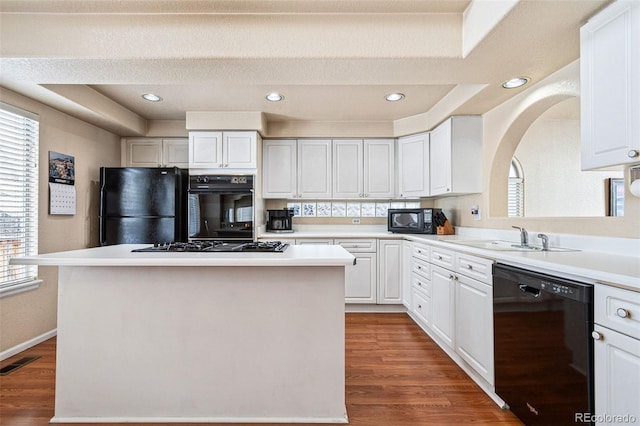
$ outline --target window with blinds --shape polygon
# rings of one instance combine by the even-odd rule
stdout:
[[[38,178],[39,126],[38,116],[0,102],[0,291],[36,280],[37,267],[28,265],[8,265],[11,258],[27,255],[36,255],[38,251]]]
[[[524,216],[524,183],[522,167],[518,160],[514,157],[511,162],[508,180],[508,217],[520,217]]]

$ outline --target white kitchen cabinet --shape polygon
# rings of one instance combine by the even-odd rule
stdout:
[[[377,245],[375,239],[337,239],[334,243],[341,246],[354,255],[356,264],[345,266],[345,303],[366,303],[375,304],[377,300]]]
[[[626,416],[640,419],[640,362],[640,293],[604,285],[595,285],[594,300],[594,369],[595,391],[595,410],[597,415],[607,414],[610,418],[598,423],[607,425],[629,423],[629,421],[616,421],[613,416]]]
[[[263,190],[263,198],[284,199],[290,199],[297,196],[297,140],[265,140],[263,143],[262,170]]]
[[[188,139],[184,138],[132,138],[123,140],[122,152],[123,150],[122,163],[123,167],[171,167],[188,168],[189,164],[188,158],[189,146]]]
[[[430,189],[429,178],[430,174],[429,133],[422,133],[398,138],[397,152],[398,160],[397,166],[398,176],[398,194],[400,198],[412,198],[425,197],[430,195]]]
[[[378,304],[403,304],[402,293],[402,287],[401,283],[402,279],[401,269],[402,263],[402,240],[379,240],[378,245],[379,268],[378,271],[378,291],[377,300]]]
[[[482,191],[482,118],[478,116],[452,116],[430,132],[430,195],[454,195],[472,193],[478,193]]]
[[[240,171],[253,170],[257,169],[257,153],[258,137],[257,132],[250,131],[232,132],[208,131],[191,131],[189,135],[189,169],[212,169],[216,172],[223,173],[231,173]]]
[[[455,351],[488,382],[494,385],[493,326],[493,313],[492,286],[460,274],[456,274],[455,315]]]
[[[581,126],[582,159],[581,168],[585,170],[629,163],[640,163],[640,74],[640,2],[618,0],[593,17],[580,30]]]
[[[297,149],[297,198],[320,199],[330,199],[332,196],[332,187],[331,183],[332,177],[332,141],[323,139],[306,139],[302,140],[298,140]]]
[[[344,199],[380,198],[385,199],[393,198],[395,193],[394,180],[395,169],[394,152],[394,141],[389,139],[338,139],[333,141],[333,198]]]
[[[452,272],[439,266],[432,265],[431,270],[431,328],[436,335],[449,347],[454,348],[455,340],[455,284],[454,277]]]
[[[412,278],[412,260],[413,242],[404,240],[402,243],[402,265],[401,269],[402,285],[402,304],[408,309],[412,309],[412,292],[411,288]]]
[[[332,195],[332,141],[323,139],[300,139],[298,140],[267,140],[263,142],[263,165],[262,169],[263,185],[263,198],[270,199],[291,199],[296,198],[319,199],[330,199]]]

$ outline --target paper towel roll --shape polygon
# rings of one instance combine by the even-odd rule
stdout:
[[[631,194],[637,197],[640,197],[640,179],[637,179],[633,181],[630,186],[630,190]]]

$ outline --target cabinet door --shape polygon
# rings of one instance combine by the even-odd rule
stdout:
[[[580,64],[581,86],[581,117],[582,169],[585,170],[620,164],[640,162],[640,76],[640,1],[617,1],[595,16],[581,28]]]
[[[188,139],[164,139],[162,142],[162,162],[164,167],[170,167],[189,168],[189,144]]]
[[[125,153],[123,166],[128,167],[162,167],[162,141],[158,139],[138,139],[136,140],[126,140],[124,144]]]
[[[398,193],[400,198],[429,196],[429,134],[427,133],[420,134],[402,137],[398,140],[398,172],[399,176],[398,189]]]
[[[349,265],[345,267],[345,303],[376,303],[376,293],[377,253],[353,253],[356,258],[356,265]]]
[[[263,180],[263,198],[288,199],[296,197],[296,172],[297,168],[296,147],[296,140],[269,140],[263,142],[262,174]]]
[[[331,182],[332,178],[331,167],[332,154],[331,156],[332,140],[310,140],[298,140],[297,159],[297,174],[298,196],[304,198],[330,199],[332,193]]]
[[[363,148],[364,152],[363,179],[363,194],[365,198],[380,198],[387,199],[395,197],[395,159],[394,155],[395,149],[394,141],[389,139],[382,139],[380,140],[364,140]]]
[[[189,137],[189,169],[206,168],[223,168],[222,147],[222,132],[190,132]]]
[[[453,272],[434,265],[432,265],[431,272],[431,325],[432,329],[443,341],[449,347],[454,348],[455,318],[454,306],[455,300],[455,283],[453,279]]]
[[[594,350],[595,410],[596,414],[601,415],[605,414],[610,417],[617,416],[626,416],[640,419],[640,372],[640,341],[595,324],[594,329],[601,337],[594,341]],[[622,420],[617,423],[606,421],[598,424],[608,425],[623,424]]]
[[[450,118],[430,132],[430,195],[439,195],[451,192],[452,184],[452,155],[451,144],[452,120]]]
[[[332,165],[333,173],[333,198],[342,199],[355,199],[363,197],[363,140],[333,140],[332,153],[333,161]]]
[[[462,275],[457,275],[458,279],[456,286],[455,305],[455,346],[456,352],[490,384],[494,383],[493,332],[493,312],[492,287],[488,285]]]
[[[256,153],[257,147],[257,136],[256,132],[223,132],[223,163],[225,168],[239,169],[255,169],[257,166],[257,157]]]
[[[412,307],[411,300],[412,264],[413,243],[409,241],[402,241],[402,266],[401,270],[402,288],[402,304],[409,309]]]
[[[379,240],[379,255],[378,294],[378,304],[403,304],[401,283],[402,277],[401,271],[402,259],[402,240]]]

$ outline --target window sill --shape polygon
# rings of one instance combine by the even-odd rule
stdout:
[[[6,297],[19,294],[25,292],[37,289],[44,280],[38,279],[34,280],[30,281],[10,286],[4,288],[0,288],[0,299]]]

